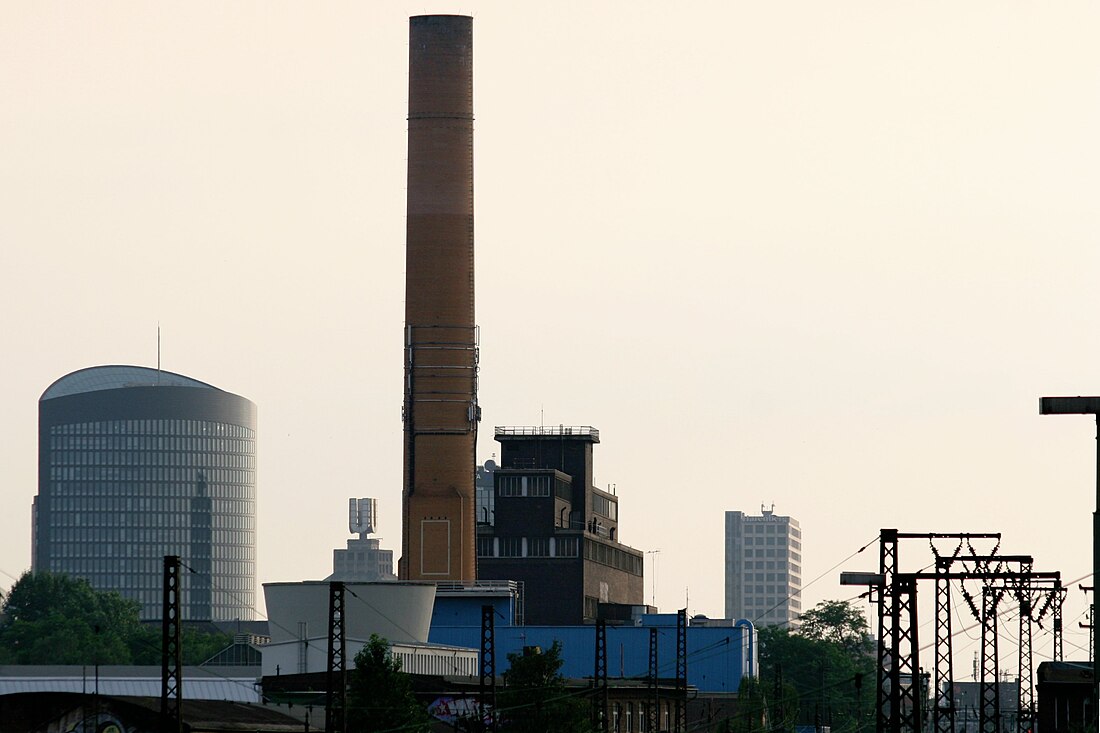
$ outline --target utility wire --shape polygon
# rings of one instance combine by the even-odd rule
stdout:
[[[799,590],[794,593],[789,594],[779,602],[751,621],[755,625],[759,621],[767,616],[767,614],[783,605],[793,598],[797,595],[801,597],[802,591],[808,588],[836,569],[846,562],[864,551],[879,539],[879,534],[852,553],[813,579],[807,584],[800,586]],[[773,624],[776,626],[784,626],[792,621],[789,619],[785,619],[779,624]]]
[[[981,626],[980,622],[976,622],[968,626],[952,632],[951,638]],[[1080,581],[1091,577],[1093,573],[1089,573],[1061,586],[1064,588],[1070,587]],[[1005,606],[997,612],[998,617],[1004,616],[1012,611],[1013,607],[1006,603]],[[936,641],[921,646],[919,651],[924,651],[934,646]]]

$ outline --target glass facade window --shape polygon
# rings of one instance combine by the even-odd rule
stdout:
[[[534,476],[526,477],[528,487],[527,495],[534,497],[547,497],[550,495],[551,483],[551,477],[547,475]]]
[[[598,494],[593,494],[592,501],[593,511],[598,514],[613,520],[617,520],[617,501],[612,500]]]
[[[521,557],[523,553],[523,542],[522,538],[512,537],[499,538],[499,549],[501,557]]]
[[[181,578],[181,617],[186,620],[222,620],[255,618],[256,476],[255,407],[247,400],[181,376],[138,367],[98,367],[65,376],[48,389],[40,402],[40,478],[34,509],[33,569],[86,577],[97,590],[115,590],[142,603],[142,618],[159,619],[164,555],[179,555],[186,571]],[[99,385],[87,392],[78,388],[87,385]]]
[[[523,485],[522,481],[524,477],[516,476],[501,476],[498,483],[499,496],[504,497],[517,497],[522,496]]]
[[[531,476],[511,475],[499,476],[497,487],[499,497],[549,497],[551,493],[552,479],[551,475],[535,475]]]
[[[555,557],[576,557],[578,553],[578,538],[574,537],[558,537],[555,541]]]
[[[545,537],[528,538],[528,550],[527,555],[530,557],[547,557],[550,555],[549,538]]]

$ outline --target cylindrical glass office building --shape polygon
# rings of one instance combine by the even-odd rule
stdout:
[[[96,590],[115,590],[142,603],[142,618],[156,619],[161,617],[163,556],[176,554],[190,571],[181,575],[181,617],[185,620],[251,619],[255,617],[256,477],[255,449],[256,405],[245,399],[182,375],[137,366],[101,366],[76,371],[55,381],[39,400],[39,491],[34,503],[33,569],[86,578]]]

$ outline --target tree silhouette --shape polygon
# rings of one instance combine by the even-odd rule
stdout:
[[[530,646],[521,653],[508,653],[509,666],[504,675],[505,686],[498,697],[499,707],[498,725],[500,730],[512,733],[583,733],[591,730],[588,700],[579,698],[566,687],[564,678],[560,671],[563,664],[561,642],[556,640],[547,651]]]
[[[401,662],[392,654],[387,640],[373,633],[369,641],[355,657],[355,667],[349,674],[347,717],[349,733],[371,733],[375,731],[399,730],[411,733],[429,730],[429,717],[425,706],[420,703],[413,693],[409,676],[401,671]]]

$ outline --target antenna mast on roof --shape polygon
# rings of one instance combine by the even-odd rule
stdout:
[[[157,329],[157,385],[159,386],[160,381],[161,363],[161,338],[160,325],[158,320]]]

